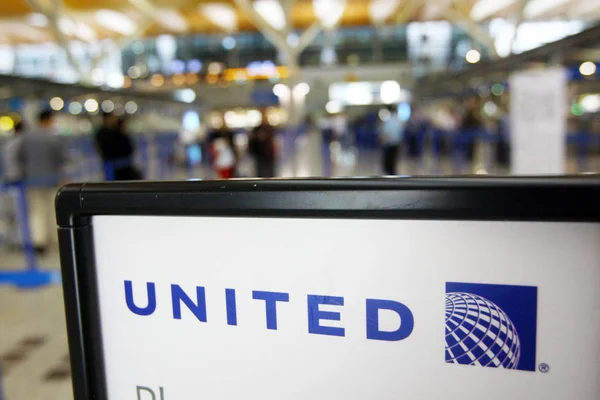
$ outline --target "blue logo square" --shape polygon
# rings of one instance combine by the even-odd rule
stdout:
[[[446,282],[445,338],[445,359],[447,363],[496,367],[529,371],[535,371],[536,365],[537,294],[537,287],[508,285],[467,283]]]

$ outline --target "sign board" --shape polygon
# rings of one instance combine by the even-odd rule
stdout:
[[[399,399],[454,399],[557,398],[597,399],[600,394],[598,354],[600,350],[600,246],[599,184],[594,180],[449,180],[275,181],[205,182],[161,184],[95,185],[65,188],[58,201],[58,217],[75,392],[75,399],[188,399],[193,398],[246,399]],[[539,209],[540,196],[549,197]]]
[[[565,70],[558,68],[544,70],[535,70],[516,73],[510,78],[510,104],[511,166],[513,174],[565,174],[567,120],[566,109],[567,102],[566,91],[567,82]]]

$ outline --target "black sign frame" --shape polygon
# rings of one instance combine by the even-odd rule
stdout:
[[[74,395],[75,400],[108,400],[103,356],[93,240],[92,217],[97,215],[196,216],[225,217],[394,219],[417,220],[532,221],[563,222],[600,222],[600,180],[598,176],[553,178],[386,178],[299,180],[249,180],[169,182],[96,183],[67,185],[58,193],[56,205],[64,295]]]

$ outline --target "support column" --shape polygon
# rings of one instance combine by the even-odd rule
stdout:
[[[295,0],[280,0],[280,4],[286,17],[286,23],[284,28],[279,30],[270,25],[253,7],[250,0],[235,0],[235,3],[246,13],[257,28],[265,37],[278,51],[289,72],[289,77],[283,81],[289,90],[289,101],[282,101],[282,105],[288,113],[288,124],[291,126],[297,126],[302,120],[303,114],[304,98],[300,99],[301,96],[294,96],[294,89],[300,81],[300,76],[299,58],[300,54],[316,37],[322,31],[322,23],[316,22],[307,29],[301,34],[297,44],[291,45],[287,40],[289,34],[292,30],[291,19],[291,12],[293,4]]]

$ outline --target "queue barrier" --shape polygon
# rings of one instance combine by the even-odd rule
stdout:
[[[0,185],[0,195],[15,196],[16,201],[15,203],[18,231],[19,229],[20,242],[25,260],[25,268],[6,269],[0,270],[0,285],[6,284],[16,286],[22,288],[28,288],[37,287],[49,284],[61,282],[60,272],[41,270],[38,264],[34,244],[31,236],[28,211],[27,192],[28,185],[24,183],[12,183]],[[39,181],[31,184],[34,185],[39,185]]]
[[[135,144],[135,153],[133,158],[135,165],[139,167],[143,179],[163,179],[171,172],[160,165],[163,161],[168,162],[178,137],[177,133],[169,132],[160,132],[149,135],[137,135],[133,137]],[[70,154],[69,157],[75,167],[68,175],[70,180],[75,181],[91,181],[108,180],[112,174],[106,168],[116,168],[108,166],[102,162],[98,154],[96,146],[94,142],[93,136],[84,136],[70,139],[67,145]],[[153,167],[154,165],[153,160],[158,160],[156,174]],[[121,161],[119,159],[116,163],[120,165]]]
[[[42,187],[53,187],[57,188],[64,182],[60,177],[56,176],[22,182],[0,184],[0,196],[5,196],[14,199],[15,224],[18,228],[18,239],[16,244],[21,247],[25,262],[24,268],[12,268],[0,270],[0,285],[7,284],[23,288],[41,286],[53,283],[61,283],[60,272],[40,270],[30,228],[30,221],[28,209],[28,189]],[[103,163],[102,168],[106,181],[115,181],[115,171],[121,168],[128,167],[134,168],[135,164],[133,158],[126,158]],[[76,171],[68,175],[71,180],[78,176],[81,180],[89,180],[89,176],[97,176],[99,161],[92,159],[83,165],[82,171]],[[10,232],[13,236],[17,232]]]
[[[429,154],[433,160],[428,173],[441,174],[442,159],[446,156],[450,157],[453,173],[458,174],[463,173],[467,165],[474,160],[476,145],[483,145],[483,166],[486,170],[490,170],[499,165],[508,166],[510,155],[510,133],[492,133],[485,130],[465,130],[454,132],[428,127],[422,129],[404,132],[402,158],[416,161],[420,171],[424,168],[424,155]],[[595,149],[600,149],[600,135],[596,135],[583,131],[568,133],[566,143],[575,153],[577,168],[578,172],[588,172],[590,156]],[[355,127],[351,132],[355,137],[359,151],[372,151],[378,148],[377,137],[377,126],[361,124]],[[331,129],[323,129],[321,133],[326,144],[332,139]],[[324,162],[328,156],[324,144],[323,151]]]
[[[0,196],[5,196],[15,200],[12,205],[18,230],[18,236],[17,245],[21,247],[25,262],[25,266],[5,266],[0,272],[0,285],[9,285],[21,288],[32,288],[61,282],[60,272],[42,270],[38,263],[35,247],[31,235],[28,209],[27,190],[32,187],[59,187],[63,180],[59,177],[49,177],[44,179],[26,182],[12,183],[0,183]],[[137,138],[136,143],[136,155],[140,162],[131,157],[102,163],[99,159],[92,141],[90,137],[74,139],[68,146],[72,164],[75,168],[65,175],[72,181],[91,181],[104,180],[111,181],[115,180],[115,171],[120,168],[127,167],[134,168],[141,163],[142,171],[141,179],[150,177],[150,146],[153,142],[145,138]],[[159,135],[155,140],[159,157],[159,176],[164,179],[170,171],[160,164],[167,160],[167,156],[172,149],[176,139],[176,135]],[[0,238],[0,243],[5,242],[7,238]],[[8,234],[16,235],[17,231]]]

